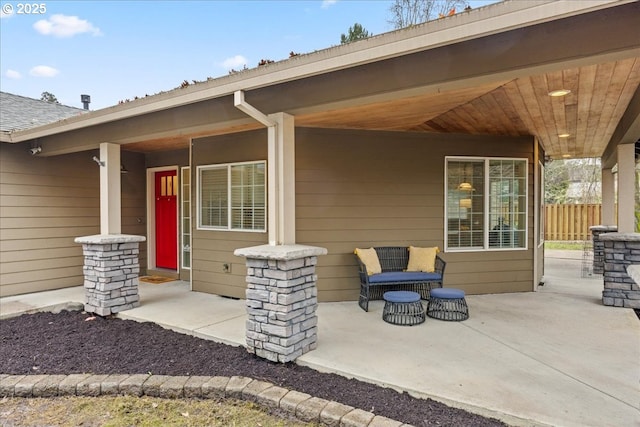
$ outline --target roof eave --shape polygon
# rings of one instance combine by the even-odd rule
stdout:
[[[0,133],[0,142],[9,143],[11,143],[16,142],[11,139],[12,134],[9,132],[3,131],[1,132]]]
[[[0,142],[16,143],[137,116],[229,95],[239,90],[247,91],[391,58],[422,50],[426,50],[563,18],[635,1],[627,0],[572,1],[541,0],[533,2],[508,1],[461,13],[445,19],[437,20],[376,36],[354,43],[337,46],[196,84],[95,111],[42,126],[0,134]]]

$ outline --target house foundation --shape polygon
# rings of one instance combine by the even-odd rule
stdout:
[[[640,233],[607,233],[601,235],[600,238],[604,244],[604,279],[603,304],[609,306],[623,307],[636,309],[640,309],[640,283],[638,283],[632,278],[629,267],[640,265]]]
[[[317,347],[317,276],[315,270],[318,255],[325,255],[328,251],[324,248],[299,245],[265,245],[235,250],[234,255],[246,257],[247,274],[246,305],[248,317],[246,324],[246,343],[249,352],[271,361],[284,363],[292,361]]]
[[[139,262],[139,243],[146,240],[144,236],[124,235],[94,235],[76,238],[74,242],[83,244],[84,264],[83,268],[85,295],[85,311],[102,316],[106,316],[139,306],[138,281],[140,269]]]
[[[593,251],[593,275],[602,275],[604,271],[604,261],[605,257],[604,252],[604,242],[600,240],[600,235],[604,233],[609,233],[617,231],[617,226],[610,226],[599,225],[590,227],[592,235]]]

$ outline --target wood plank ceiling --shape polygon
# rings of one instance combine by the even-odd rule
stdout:
[[[601,157],[616,127],[640,84],[640,58],[631,58],[618,61],[562,70],[479,86],[330,110],[296,114],[295,119],[296,126],[305,127],[475,134],[479,135],[536,136],[543,144],[547,156],[554,158],[572,158]],[[126,145],[124,149],[134,151],[151,151],[184,148],[188,146],[189,138],[243,131],[262,127],[254,121],[249,124],[195,134],[182,134],[178,137],[154,139]],[[562,97],[550,97],[549,92],[557,89],[569,89],[571,93]]]
[[[427,95],[325,112],[296,116],[296,124],[300,126],[455,133],[518,136],[534,135],[543,143],[547,155],[553,158],[569,157],[573,158],[598,157],[602,155],[618,123],[640,83],[640,58],[632,58],[619,61],[563,70],[539,75],[518,78],[511,81],[443,93]],[[550,97],[549,91],[566,88],[572,92],[562,97]]]

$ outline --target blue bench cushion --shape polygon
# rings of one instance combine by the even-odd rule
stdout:
[[[465,293],[463,290],[452,288],[436,288],[431,290],[431,294],[430,294],[432,298],[455,299],[461,299],[465,297]]]
[[[438,273],[410,272],[399,271],[397,272],[385,272],[376,274],[369,276],[369,283],[401,282],[405,281],[426,282],[442,281],[442,275]]]
[[[386,301],[397,303],[408,303],[417,302],[421,300],[420,294],[416,292],[408,291],[389,291],[384,293],[383,298]]]

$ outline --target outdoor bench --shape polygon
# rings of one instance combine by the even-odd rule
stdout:
[[[375,247],[368,249],[356,249],[356,257],[359,268],[360,290],[359,305],[364,311],[368,311],[369,300],[382,300],[385,291],[412,291],[420,294],[421,299],[429,300],[431,288],[443,286],[443,279],[446,262],[437,254],[438,248],[390,247]],[[407,271],[410,263],[410,248],[414,250],[414,254],[425,254],[420,250],[431,249],[432,253],[429,263],[431,268],[424,269],[433,271]],[[373,274],[367,270],[367,264],[376,254],[379,264],[380,272]]]

